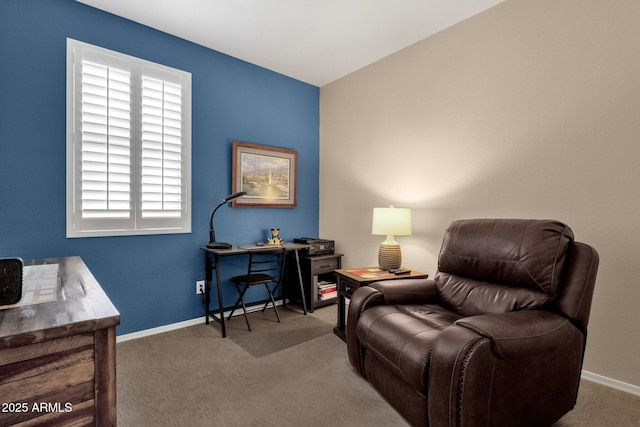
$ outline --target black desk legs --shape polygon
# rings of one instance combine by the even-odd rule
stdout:
[[[303,311],[304,309],[304,315],[308,314],[306,303],[306,300],[304,292],[302,277],[300,264],[298,250],[296,249],[292,249],[295,255],[296,266],[302,301]],[[282,305],[286,304],[286,290],[287,286],[284,286],[283,288],[282,301]],[[262,310],[264,312],[268,305],[272,301],[267,300]],[[286,262],[287,258],[286,256],[283,265],[282,270],[284,273],[286,266]],[[274,293],[277,288],[281,285],[282,279],[273,291]]]
[[[298,250],[294,250],[296,262],[297,272],[300,289],[304,314],[305,315],[307,315],[307,307],[304,289],[303,281],[302,277]]]
[[[215,265],[216,279],[218,299],[219,312],[221,325],[222,337],[225,338],[226,336],[226,330],[223,301],[221,283],[219,269],[219,256],[214,254]]]
[[[208,326],[209,322],[210,304],[210,300],[212,284],[212,275],[211,262],[209,254],[205,251],[205,293],[203,302],[205,313],[205,322]]]
[[[205,274],[206,278],[204,303],[205,307],[205,312],[206,324],[209,324],[209,317],[212,316],[215,320],[220,322],[221,326],[221,330],[223,338],[226,337],[226,328],[224,314],[224,310],[222,293],[219,270],[219,257],[216,255],[211,255],[205,251]],[[213,284],[213,276],[212,271],[215,270],[218,301],[218,308],[219,318],[215,316],[215,312],[210,310],[211,292]],[[213,257],[213,261],[212,263],[211,257]]]

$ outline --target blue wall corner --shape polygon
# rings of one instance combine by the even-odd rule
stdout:
[[[222,207],[216,215],[216,236],[218,240],[246,243],[264,240],[270,227],[279,227],[286,240],[301,236],[317,236],[319,211],[319,88],[71,0],[3,0],[0,4],[0,142],[0,256],[19,256],[26,259],[78,255],[82,257],[121,314],[120,335],[204,316],[199,296],[195,295],[195,281],[204,279],[204,252],[199,248],[208,242],[208,222],[211,209],[231,192],[232,142],[236,140],[298,150],[298,206],[292,209]],[[67,37],[191,72],[192,76],[192,234],[66,239],[66,41]],[[225,279],[242,268],[242,257],[223,265]],[[235,302],[236,290],[225,282],[225,305]]]

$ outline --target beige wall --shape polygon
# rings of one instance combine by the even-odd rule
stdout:
[[[337,249],[345,253],[344,267],[376,265],[377,247],[384,237],[371,235],[372,208],[392,204],[413,209],[415,234],[396,238],[402,246],[404,265],[433,274],[444,229],[453,219],[483,217],[552,218],[567,222],[574,230],[577,239],[594,245],[602,256],[593,305],[584,370],[640,387],[640,283],[640,2],[633,0],[508,0],[502,4],[341,79],[321,88],[321,119],[320,236],[335,239]]]

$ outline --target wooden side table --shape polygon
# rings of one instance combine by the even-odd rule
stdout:
[[[350,298],[354,291],[360,287],[369,285],[375,282],[385,280],[412,279],[423,279],[428,278],[428,274],[413,270],[406,274],[398,275],[382,271],[375,267],[366,267],[358,269],[341,269],[335,270],[337,288],[338,292],[338,316],[337,325],[334,329],[334,333],[344,341],[346,340],[345,334],[346,316],[346,298]]]

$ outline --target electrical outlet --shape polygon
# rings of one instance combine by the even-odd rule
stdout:
[[[203,294],[205,291],[205,281],[203,280],[198,280],[200,281],[196,281],[196,294]]]

